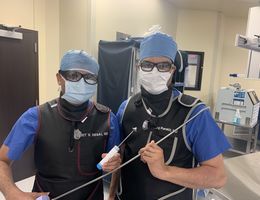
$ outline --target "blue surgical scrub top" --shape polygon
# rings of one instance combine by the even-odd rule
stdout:
[[[201,163],[201,162],[206,161],[213,158],[227,150],[231,147],[227,139],[223,133],[215,122],[209,110],[205,110],[195,118],[189,122],[186,126],[186,136],[187,142],[193,154],[197,161]],[[117,113],[117,117],[120,123],[119,124],[120,129],[122,130],[122,126],[121,121],[126,105],[127,101],[124,101],[120,106]],[[193,111],[190,118],[207,106],[203,105],[198,105]],[[178,90],[174,89],[172,95],[177,96],[181,94]]]
[[[32,107],[22,114],[20,118],[18,119],[7,137],[4,142],[5,145],[9,147],[8,158],[11,160],[18,160],[26,149],[31,145],[35,142],[34,141],[38,128],[39,124],[38,122],[39,118],[38,109],[37,107]],[[107,151],[108,151],[115,146],[113,145],[118,145],[120,142],[120,138],[121,138],[119,130],[118,122],[116,116],[111,111],[110,116],[110,132],[107,145]]]

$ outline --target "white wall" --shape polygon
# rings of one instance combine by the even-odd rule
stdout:
[[[209,11],[192,10],[184,9],[180,9],[178,13],[177,29],[177,33],[176,37],[179,49],[184,50],[196,51],[200,51],[204,52],[204,62],[201,87],[201,91],[185,91],[185,93],[190,95],[195,96],[201,99],[208,104],[211,104],[210,99],[212,85],[211,84],[212,80],[214,77],[214,68],[216,65],[216,57],[218,53],[219,35],[219,29],[221,22],[221,16],[217,12]]]
[[[259,35],[260,31],[260,26],[258,25],[260,20],[260,4],[256,7],[250,8],[248,15],[247,27],[246,36],[250,38],[255,38],[255,35]],[[248,70],[248,77],[253,78],[260,78],[260,52],[252,51],[254,52],[250,52],[249,56],[250,60],[248,59],[251,62],[247,65],[250,65],[250,67]]]
[[[223,52],[223,55],[221,67],[221,72],[220,86],[218,87],[225,86],[238,82],[242,85],[242,88],[249,89],[255,89],[258,96],[259,98],[260,96],[260,79],[254,79],[234,78],[230,78],[228,75],[231,73],[238,73],[245,74],[247,68],[248,50],[240,48],[234,46],[234,42],[236,33],[243,35],[246,33],[247,19],[241,18],[231,18],[231,17],[225,19],[224,30],[225,34],[225,40],[222,52]]]
[[[45,68],[46,76],[45,83],[46,87],[45,91],[46,93],[46,97],[45,101],[41,102],[42,103],[48,100],[50,100],[57,97],[59,94],[58,90],[58,86],[56,78],[56,73],[58,72],[60,59],[60,45],[59,47],[60,41],[60,29],[59,8],[59,4],[60,0],[45,0],[46,2],[46,50],[45,48],[46,54],[46,64]]]
[[[55,76],[59,66],[60,57],[69,49],[82,49],[94,54],[97,58],[97,47],[99,39],[108,40],[115,40],[116,31],[126,32],[134,36],[140,36],[150,28],[154,24],[159,24],[163,27],[163,31],[175,36],[176,30],[177,11],[172,4],[166,1],[156,0],[145,0],[141,1],[135,0],[112,0],[108,1],[98,0],[76,0],[72,1],[68,0],[13,0],[9,1],[5,0],[0,0],[0,23],[14,25],[20,25],[25,28],[37,30],[39,35],[39,90],[40,104],[58,96],[58,88]]]
[[[156,0],[144,0],[140,1],[136,0],[111,0],[107,1],[99,0],[76,0],[72,1],[68,0],[13,0],[9,1],[5,0],[0,0],[0,23],[16,25],[21,25],[25,28],[37,30],[39,35],[39,89],[40,103],[53,99],[59,95],[58,88],[55,75],[59,67],[60,58],[67,49],[82,49],[87,51],[97,57],[98,40],[115,40],[116,31],[126,32],[134,36],[142,36],[153,24],[159,24],[163,27],[163,31],[175,36],[176,30],[177,11],[172,4],[166,1]]]
[[[220,87],[227,86],[232,83],[238,82],[241,83],[242,87],[247,89],[251,88],[255,89],[259,97],[260,95],[260,80],[253,80],[238,78],[234,79],[229,77],[229,74],[234,73],[245,73],[246,71],[248,51],[241,48],[235,47],[235,35],[238,33],[245,36],[247,19],[243,18],[227,17],[220,13],[212,11],[203,11],[197,10],[179,9],[178,14],[177,32],[176,39],[180,50],[188,50],[201,51],[205,52],[204,59],[204,65],[202,79],[202,86],[200,91],[185,91],[185,93],[198,97],[213,108],[215,104],[217,93]]]
[[[46,64],[47,63],[46,56],[47,52],[46,51],[46,5],[45,1],[37,0],[35,1],[34,2],[34,15],[33,17],[34,21],[34,25],[33,29],[38,31],[38,42],[39,70],[39,97],[40,103],[44,102],[47,97],[47,90],[46,79],[47,75]]]
[[[96,4],[94,7],[96,8],[95,15],[96,16],[95,21],[95,53],[96,55],[99,40],[115,41],[116,37],[116,33],[117,31],[129,34],[133,36],[142,36],[152,25],[156,24],[160,24],[165,32],[173,36],[173,38],[176,34],[176,29],[177,11],[173,4],[166,1],[156,0],[115,0],[103,1],[105,0],[95,0]]]
[[[247,51],[234,46],[234,38],[236,33],[245,34],[246,28],[246,19],[242,18],[238,18],[226,17],[219,13],[212,11],[206,11],[182,9],[178,9],[172,4],[167,1],[155,0],[111,0],[107,1],[99,0],[76,0],[72,1],[68,0],[11,0],[13,1],[0,0],[0,23],[16,25],[21,25],[25,28],[37,30],[39,33],[39,72],[40,104],[55,97],[59,94],[55,76],[59,66],[60,57],[69,49],[84,49],[97,57],[98,40],[115,40],[117,31],[124,32],[134,36],[142,36],[153,24],[160,24],[165,32],[175,37],[180,49],[185,50],[203,51],[205,54],[202,85],[201,91],[187,91],[187,93],[200,98],[210,105],[214,105],[218,89],[222,86],[226,86],[235,81],[228,77],[228,73],[244,73],[246,69],[247,57]],[[248,80],[236,79],[236,81],[241,82],[243,88],[255,88],[260,97],[259,80]]]
[[[98,57],[98,42],[101,40],[115,41],[117,31],[127,33],[133,36],[142,36],[153,24],[160,24],[165,32],[174,36],[176,33],[177,12],[173,4],[166,1],[156,0],[141,0],[143,1],[135,0],[111,0],[107,1],[99,0],[77,0],[73,1],[67,0],[62,0],[60,3],[60,57],[69,49],[84,49],[96,58]]]
[[[60,2],[60,54],[61,56],[67,51],[71,49],[78,49],[88,51],[87,39],[89,36],[90,31],[88,25],[88,0],[63,0],[61,1]]]
[[[31,28],[32,30],[34,23],[34,17],[33,19],[34,13],[34,0],[14,0],[10,1],[6,0],[0,0],[0,23],[4,24],[17,25],[21,25],[22,27]]]
[[[247,56],[247,51],[234,46],[234,39],[236,33],[244,34],[246,29],[246,18],[237,18],[227,17],[220,13],[212,11],[178,9],[172,4],[166,1],[158,0],[106,0],[73,0],[75,1],[64,0],[60,1],[60,7],[58,8],[58,0],[53,3],[48,0],[49,7],[54,3],[54,8],[47,8],[45,14],[53,13],[45,18],[46,40],[45,44],[47,48],[45,61],[46,69],[39,72],[44,76],[40,76],[40,94],[42,101],[51,99],[58,95],[56,84],[54,75],[58,68],[59,60],[63,53],[69,49],[83,49],[89,52],[97,58],[98,40],[115,40],[117,30],[135,36],[142,36],[153,24],[160,24],[165,32],[175,37],[180,49],[185,50],[204,51],[205,53],[202,86],[201,91],[187,91],[187,93],[200,98],[208,104],[214,107],[218,89],[222,86],[226,86],[233,81],[227,75],[235,72],[242,73],[246,70]],[[255,88],[260,97],[259,80],[249,80],[235,79],[241,83],[243,88]],[[35,0],[35,5],[44,4],[39,0]],[[43,13],[35,7],[37,20],[37,13]],[[34,23],[29,20],[24,20],[28,23]],[[44,60],[39,64],[44,65]],[[42,42],[41,47],[45,46]]]
[[[58,64],[59,56],[59,51],[57,51],[59,39],[59,33],[58,35],[59,27],[59,19],[57,15],[59,12],[59,0],[44,0],[46,1],[38,0],[0,0],[0,23],[11,25],[20,25],[24,28],[30,29],[38,31],[39,49],[39,95],[40,103],[55,97],[56,93],[53,88],[53,84],[56,84],[54,71],[56,72]]]

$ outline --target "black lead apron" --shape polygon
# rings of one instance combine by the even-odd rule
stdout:
[[[137,155],[139,150],[146,145],[149,141],[153,140],[156,142],[184,123],[185,120],[193,105],[196,106],[198,100],[190,96],[184,95],[174,99],[170,108],[167,114],[159,118],[155,118],[148,114],[141,99],[141,95],[137,94],[130,99],[127,105],[122,121],[123,130],[126,137],[131,131],[133,127],[137,127],[137,132],[133,133],[127,140],[125,144],[124,163],[136,155]],[[121,169],[122,177],[122,195],[120,196],[122,200],[152,200],[157,199],[180,200],[192,200],[192,189],[187,188],[165,181],[160,180],[152,176],[147,165],[138,159],[137,159]],[[183,130],[180,129],[158,145],[163,149],[165,162],[166,165],[175,166],[183,168],[190,168],[194,167],[194,160],[192,152],[187,148],[183,134]],[[142,125],[145,120],[149,120],[155,126],[147,130],[142,130]]]
[[[37,171],[33,191],[40,192],[50,192],[50,198],[56,197],[89,181],[102,175],[102,172],[97,169],[96,165],[101,159],[101,154],[105,152],[106,143],[109,129],[109,110],[99,105],[92,106],[86,114],[86,118],[84,122],[79,121],[73,122],[65,118],[59,111],[59,104],[55,107],[56,101],[53,101],[40,106],[40,127],[35,144],[35,162]],[[102,180],[101,180],[61,198],[61,200],[84,200],[88,199],[95,200],[103,200],[103,187]],[[74,132],[75,128],[78,132],[80,134],[74,137]]]

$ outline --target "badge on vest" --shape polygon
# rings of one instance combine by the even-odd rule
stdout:
[[[78,129],[74,129],[74,139],[77,140],[78,140],[83,137],[98,137],[107,136],[108,134],[108,132],[105,132],[101,133],[103,132],[88,133],[83,133]]]
[[[74,139],[79,140],[81,138],[82,132],[78,129],[74,129]]]

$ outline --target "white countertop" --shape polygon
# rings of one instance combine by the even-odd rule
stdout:
[[[226,185],[222,188],[217,191],[219,191],[232,200],[260,200],[260,152],[256,152],[258,153],[253,153],[240,156],[224,160],[228,179]]]

